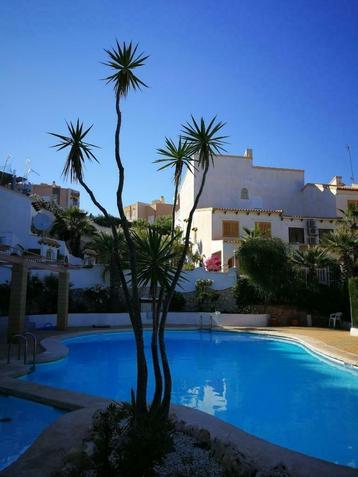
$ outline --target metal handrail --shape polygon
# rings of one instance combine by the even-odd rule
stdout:
[[[212,316],[213,315],[209,314],[209,319],[208,328],[204,328],[203,323],[203,314],[201,314],[200,317],[200,325],[199,330],[203,330],[207,329],[208,331],[212,331],[213,327],[213,321]]]
[[[18,358],[20,361],[21,355],[21,341],[19,340],[23,340],[25,344],[24,349],[24,364],[27,364],[27,356],[28,344],[27,337],[22,334],[14,334],[10,339],[8,346],[8,352],[7,361],[8,365],[10,363],[11,355],[11,349],[12,341],[14,338],[18,338]]]
[[[37,343],[37,339],[36,335],[30,332],[25,332],[24,335],[25,338],[30,337],[33,341],[33,355],[32,366],[32,370],[35,370],[36,364]]]

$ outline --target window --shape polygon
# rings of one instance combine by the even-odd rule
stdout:
[[[223,221],[222,226],[222,233],[223,237],[227,237],[238,238],[239,236],[239,222],[237,221]]]
[[[241,199],[247,200],[248,199],[249,199],[248,189],[246,188],[242,188],[241,191],[241,197],[240,195]]]
[[[334,230],[332,229],[319,229],[319,242],[321,242],[325,235],[326,235],[332,232]]]
[[[304,228],[294,227],[289,227],[289,243],[304,243]]]
[[[255,222],[255,230],[257,230],[262,236],[267,237],[271,237],[271,222]]]

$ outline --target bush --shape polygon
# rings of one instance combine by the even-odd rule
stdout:
[[[348,282],[349,292],[350,301],[351,315],[352,326],[355,328],[358,328],[358,277],[353,277],[355,278],[350,278]]]
[[[174,292],[174,294],[170,304],[169,311],[175,312],[179,312],[183,310],[185,306],[186,302],[186,301],[183,294],[179,292]]]
[[[10,298],[10,285],[7,283],[2,283],[4,284],[0,284],[0,315],[7,315],[8,313]]]
[[[215,305],[218,299],[219,299],[219,295],[216,291],[212,289],[213,281],[209,279],[203,279],[201,280],[196,280],[195,285],[196,288],[195,293],[196,300],[198,307],[198,311],[208,311],[210,312],[215,311]]]
[[[262,304],[265,299],[260,291],[248,278],[239,278],[236,285],[233,288],[233,293],[237,303],[239,311],[243,312],[247,310],[247,307],[250,307],[252,305]]]
[[[210,272],[213,271],[213,272],[217,272],[221,271],[221,262],[220,258],[216,255],[212,255],[212,256],[205,260],[204,263],[205,269]]]
[[[163,458],[172,448],[172,434],[174,430],[174,424],[169,420],[164,420],[156,415],[147,415],[135,421],[133,406],[127,403],[119,404],[112,403],[105,410],[96,412],[93,417],[91,441],[83,443],[81,451],[72,454],[67,457],[62,471],[56,473],[55,477],[81,477],[89,476],[104,477],[155,476],[154,467],[162,462]],[[88,452],[88,444],[90,444],[91,452]]]
[[[292,271],[288,261],[288,257],[286,247],[282,240],[275,238],[256,237],[243,241],[237,253],[237,257],[239,262],[240,271],[248,277],[250,281],[260,288],[263,296],[266,295],[266,299],[270,301],[274,297],[280,294],[281,289],[285,286],[290,278]]]

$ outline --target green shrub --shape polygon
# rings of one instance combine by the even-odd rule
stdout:
[[[184,309],[186,302],[186,301],[183,294],[179,292],[174,292],[174,294],[170,304],[169,311],[178,312],[182,311]]]
[[[247,278],[242,278],[238,278],[236,285],[233,288],[233,293],[237,303],[239,311],[243,311],[245,309],[249,306],[263,303],[265,299],[259,289]]]
[[[7,283],[2,283],[4,284],[0,284],[0,315],[7,315],[8,313],[10,297],[10,285]]]
[[[240,272],[247,276],[256,286],[261,289],[262,296],[265,295],[267,300],[271,299],[275,296],[279,295],[281,289],[287,282],[292,271],[289,264],[287,250],[283,241],[277,238],[266,238],[259,236],[243,241],[237,253],[237,257],[239,262]]]
[[[196,280],[195,285],[196,289],[195,290],[195,294],[197,306],[199,311],[208,311],[210,312],[215,311],[215,305],[219,298],[219,294],[211,288],[213,284],[213,280],[207,279],[208,280],[203,279],[199,280]]]
[[[349,292],[350,301],[351,317],[352,325],[354,328],[358,328],[358,277],[353,277],[355,278],[350,278],[348,282]]]

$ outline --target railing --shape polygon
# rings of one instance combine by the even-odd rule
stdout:
[[[24,343],[24,365],[28,364],[32,364],[32,372],[35,368],[36,364],[37,342],[37,338],[32,332],[26,332],[22,334],[16,334],[11,337],[9,341],[8,347],[7,360],[7,364],[10,364],[11,358],[11,353],[12,345],[18,345],[18,350],[17,357],[19,361],[21,358],[21,344]],[[33,356],[32,363],[28,363],[27,357],[28,355],[28,341],[29,337],[32,341],[33,349]],[[17,343],[13,343],[15,339],[17,339]]]
[[[213,319],[211,314],[209,314],[209,318],[208,325],[206,328],[204,325],[204,321],[203,319],[204,317],[201,313],[200,318],[200,323],[199,328],[202,332],[204,330],[208,331],[212,331],[213,327]]]

